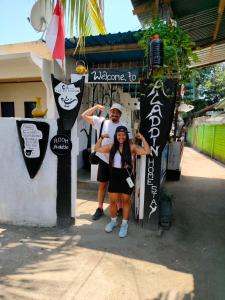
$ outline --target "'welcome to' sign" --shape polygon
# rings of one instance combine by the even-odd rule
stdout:
[[[138,78],[138,70],[136,69],[108,69],[104,68],[106,69],[90,69],[89,74],[88,82],[93,82],[98,83],[96,82],[103,83],[135,83],[139,81]]]

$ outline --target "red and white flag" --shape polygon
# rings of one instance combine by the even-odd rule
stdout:
[[[46,43],[49,49],[52,53],[53,60],[54,59],[59,59],[63,61],[64,61],[65,57],[65,39],[64,20],[64,16],[62,4],[60,0],[57,0],[57,1],[53,14],[51,21],[47,29],[46,34]]]

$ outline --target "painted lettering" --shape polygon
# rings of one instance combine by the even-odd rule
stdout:
[[[161,121],[160,117],[153,115],[155,116],[150,116],[149,120],[151,121],[151,127],[154,127],[160,125]]]
[[[156,156],[158,157],[159,146],[154,147],[156,148],[152,147],[151,148],[152,151],[155,155]]]
[[[159,128],[155,127],[153,127],[148,131],[150,134],[150,139],[154,139],[158,137],[160,133],[160,132]]]

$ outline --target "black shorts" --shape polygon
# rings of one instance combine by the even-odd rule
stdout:
[[[100,159],[98,167],[97,180],[100,182],[108,182],[109,180],[109,164],[108,164],[102,160]]]
[[[111,168],[110,173],[109,183],[108,192],[115,193],[121,193],[131,195],[133,191],[134,188],[130,188],[126,180],[127,176],[128,178],[130,173],[131,174],[131,169],[128,169],[128,172],[126,169],[122,168],[113,168],[115,167]],[[131,178],[134,183],[134,177],[135,176],[131,175]]]

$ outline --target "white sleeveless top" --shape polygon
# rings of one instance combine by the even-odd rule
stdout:
[[[116,151],[113,162],[113,167],[117,168],[121,168],[122,166],[121,159],[121,155],[117,149],[117,153]],[[131,157],[131,162],[133,163],[134,158],[132,154]]]
[[[121,155],[118,150],[115,154],[113,162],[113,167],[117,168],[121,168]]]

